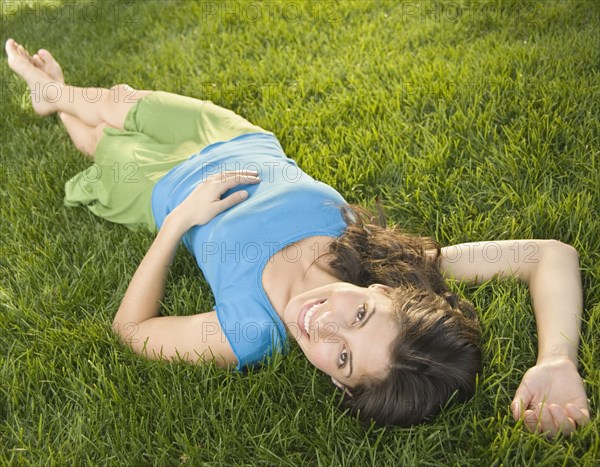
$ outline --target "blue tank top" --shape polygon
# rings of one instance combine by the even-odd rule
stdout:
[[[211,175],[226,170],[257,170],[262,181],[254,185],[242,185],[226,192],[223,197],[242,189],[248,191],[248,199],[220,214],[205,225],[192,227],[181,240],[194,256],[212,290],[215,300],[215,309],[221,326],[238,360],[238,369],[258,363],[275,352],[286,352],[286,328],[269,300],[262,285],[262,274],[268,260],[278,251],[291,244],[311,236],[339,237],[346,227],[339,208],[346,203],[341,195],[331,187],[315,180],[300,169],[294,161],[286,156],[276,136],[264,133],[253,133],[240,136],[226,142],[212,144],[172,169],[155,185],[152,195],[152,208],[156,224],[160,228],[166,216],[187,197],[197,184]],[[299,260],[299,253],[292,248],[287,256],[289,261]]]

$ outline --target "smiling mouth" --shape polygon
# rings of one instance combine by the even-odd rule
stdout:
[[[322,303],[326,301],[325,299],[317,299],[305,305],[302,309],[298,319],[298,323],[299,329],[301,329],[306,337],[310,337],[311,320],[313,316]]]

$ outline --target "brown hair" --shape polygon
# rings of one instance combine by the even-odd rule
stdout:
[[[390,294],[394,316],[400,333],[390,346],[391,363],[385,376],[378,379],[364,380],[351,389],[352,396],[345,395],[344,405],[365,420],[374,419],[378,424],[407,426],[431,419],[456,391],[458,400],[468,399],[475,391],[475,376],[481,369],[480,329],[474,308],[470,303],[451,292],[438,269],[440,250],[438,243],[432,238],[409,235],[396,228],[386,228],[384,218],[377,221],[371,213],[357,206],[344,206],[341,211],[348,226],[344,234],[331,244],[329,265],[340,280],[365,287],[375,283],[383,284],[393,288]]]

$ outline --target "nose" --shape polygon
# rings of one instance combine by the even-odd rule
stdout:
[[[340,336],[343,331],[343,327],[334,317],[334,313],[331,311],[325,311],[314,323],[317,338],[329,343],[335,342],[335,338]]]

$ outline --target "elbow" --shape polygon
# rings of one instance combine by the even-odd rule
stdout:
[[[547,240],[543,245],[541,251],[540,259],[538,262],[538,270],[544,271],[548,268],[553,268],[557,270],[570,271],[579,270],[579,253],[574,247],[566,243],[556,240]]]
[[[549,240],[549,248],[553,253],[565,258],[566,259],[570,259],[579,262],[579,254],[577,250],[572,245],[556,240]]]
[[[123,332],[121,324],[117,318],[118,317],[115,317],[112,323],[111,328],[114,334],[118,336],[119,338],[123,338],[122,337]]]
[[[122,302],[113,319],[111,326],[112,331],[116,335],[122,340],[128,333],[131,329],[132,325],[134,325],[137,323],[132,322],[130,310],[126,308]]]
[[[570,271],[579,270],[579,255],[577,250],[572,246],[558,240],[552,240],[537,240],[537,251],[535,256],[531,257],[531,267],[526,269],[523,278],[529,285],[538,277],[545,274],[550,270],[559,271]]]
[[[134,322],[124,322],[120,321],[115,318],[112,324],[112,331],[117,337],[120,344],[127,346],[135,350],[134,345],[139,342],[135,337],[139,330],[139,325]]]
[[[135,330],[136,326],[136,323],[130,322],[123,322],[117,315],[113,321],[111,327],[113,332],[119,339],[122,342],[129,336],[132,334],[132,330]]]

